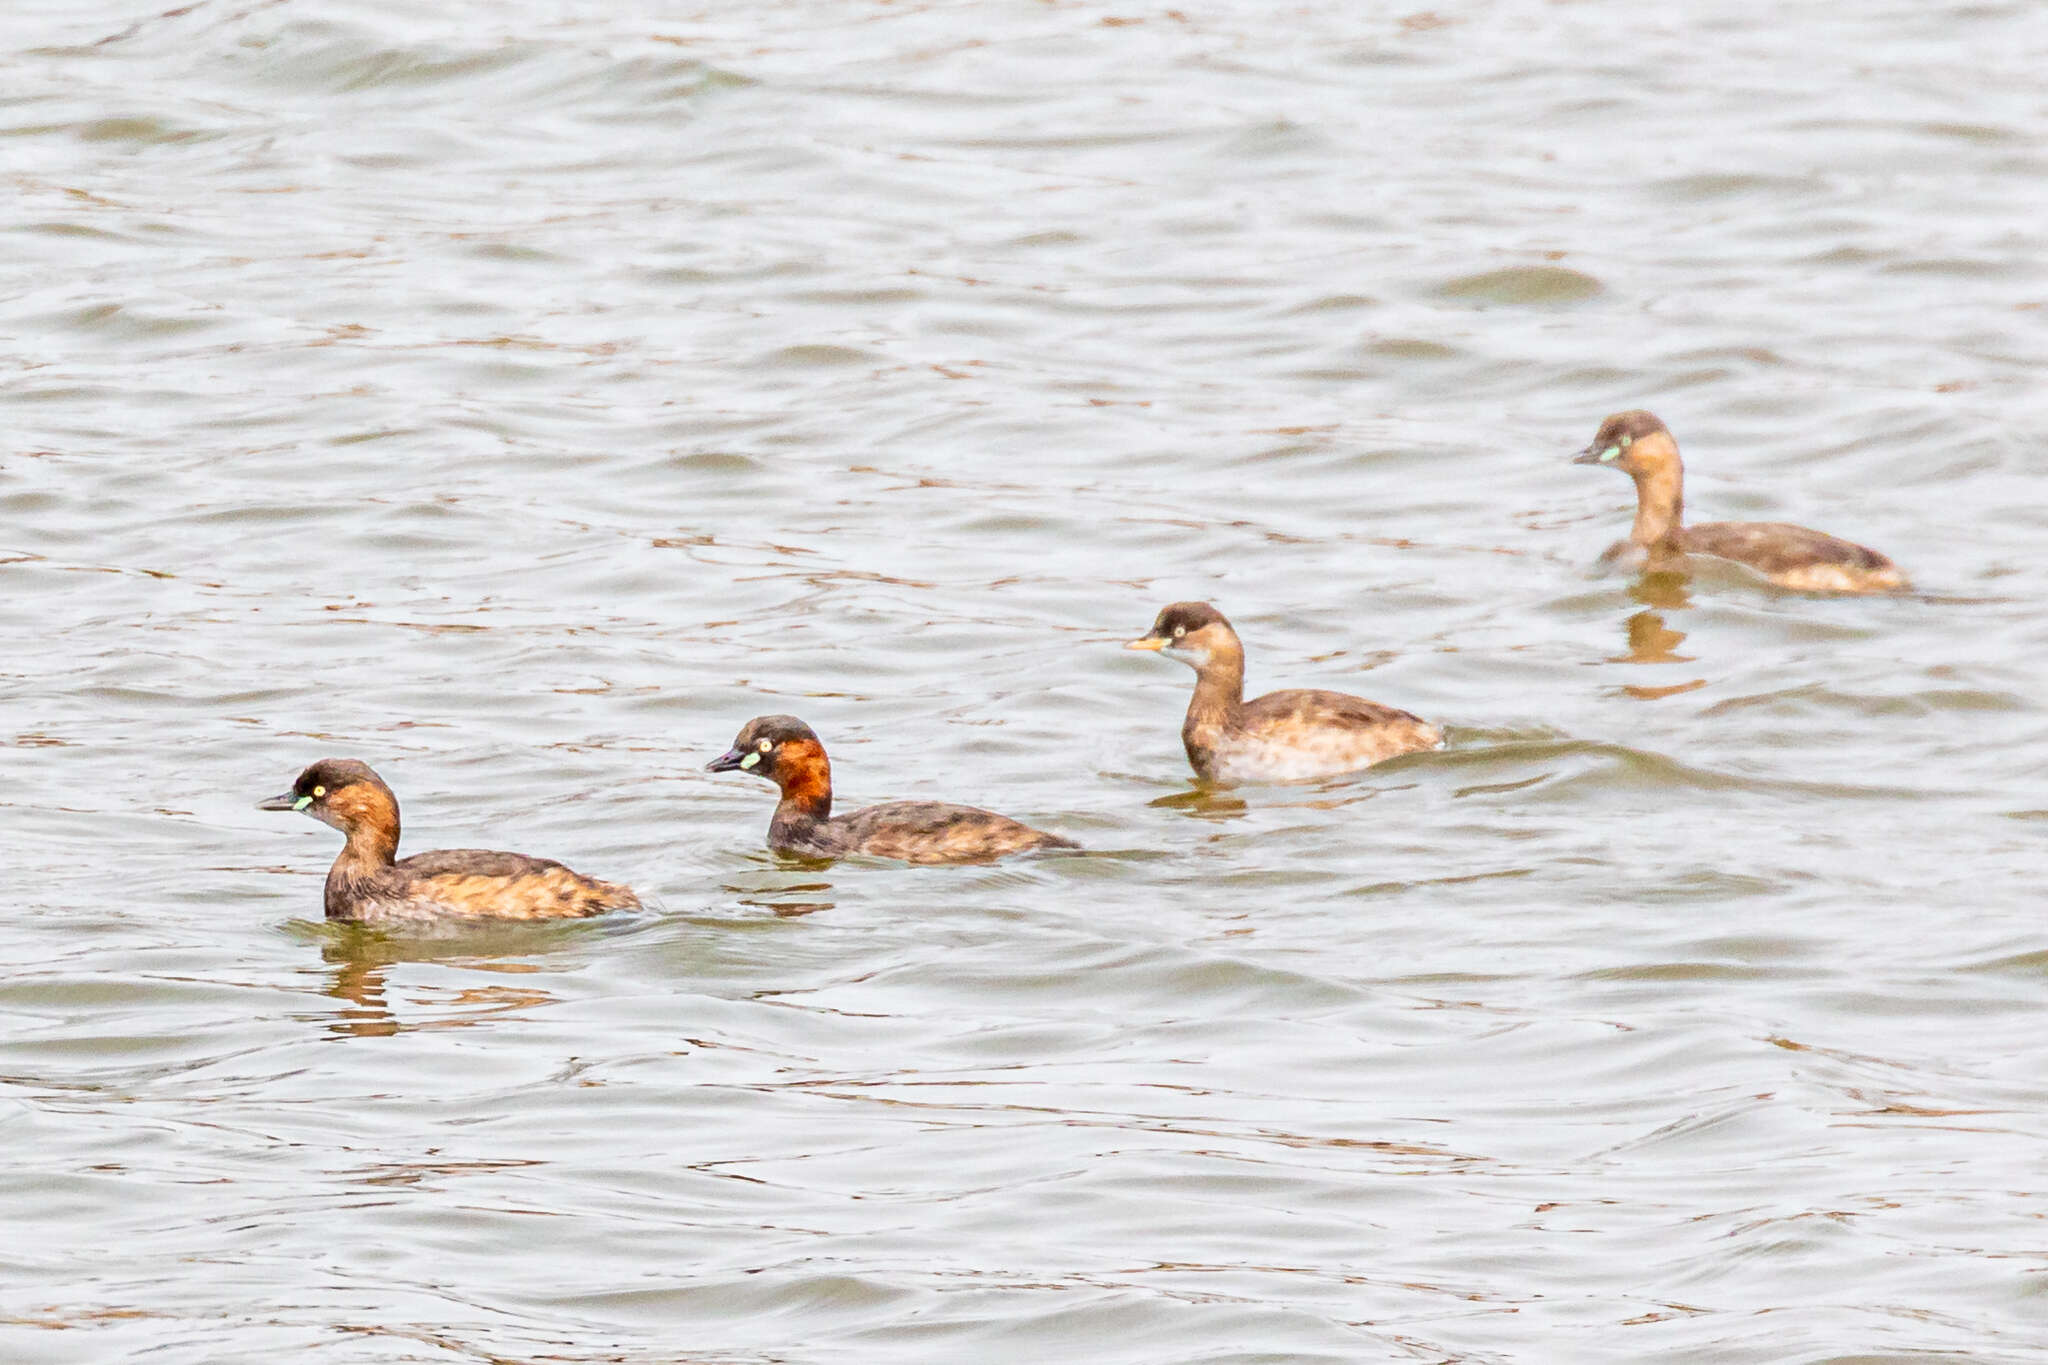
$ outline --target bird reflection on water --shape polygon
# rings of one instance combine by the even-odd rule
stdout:
[[[1198,785],[1188,790],[1180,791],[1156,798],[1147,803],[1149,808],[1169,810],[1198,819],[1221,820],[1243,818],[1249,811],[1248,803],[1242,798]]]
[[[830,899],[783,899],[785,895],[796,893],[832,893],[834,885],[826,880],[767,887],[754,887],[729,884],[723,889],[738,897],[739,905],[767,910],[780,918],[794,918],[833,909],[837,903]]]
[[[463,1028],[557,1001],[553,993],[533,986],[479,985],[455,987],[419,986],[407,1003],[419,1007],[422,1017],[400,1018],[389,1000],[387,974],[395,964],[422,962],[479,972],[522,975],[553,969],[547,964],[490,955],[481,942],[395,940],[357,929],[324,934],[320,952],[329,977],[319,993],[343,1003],[344,1009],[305,1016],[323,1019],[327,1033],[342,1037],[384,1037],[406,1032]],[[520,951],[529,956],[535,949],[529,932]]]
[[[1611,657],[1609,662],[1628,664],[1664,664],[1693,662],[1693,656],[1676,652],[1688,635],[1669,626],[1663,612],[1686,609],[1693,604],[1686,590],[1687,580],[1684,574],[1665,572],[1644,573],[1628,586],[1628,595],[1645,608],[1626,618],[1627,652]],[[1660,686],[1626,684],[1619,690],[1625,695],[1647,701],[1693,691],[1706,685],[1704,677]]]

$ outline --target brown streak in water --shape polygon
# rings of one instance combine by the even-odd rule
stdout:
[[[537,1167],[547,1164],[539,1159],[506,1158],[414,1163],[386,1163],[359,1168],[353,1171],[337,1171],[332,1173],[371,1187],[408,1186],[417,1185],[434,1176],[453,1176]]]
[[[1655,1311],[1619,1321],[1622,1326],[1643,1325],[1663,1321],[1673,1320],[1681,1317],[1706,1315],[1716,1310],[1681,1304],[1666,1303],[1660,1305],[1661,1311]]]
[[[0,1325],[32,1327],[55,1331],[68,1330],[95,1323],[134,1320],[172,1319],[175,1315],[152,1310],[124,1308],[79,1309],[67,1312],[54,1307],[41,1310],[44,1316],[0,1316]]]
[[[1509,547],[1456,542],[1423,541],[1407,537],[1377,536],[1340,533],[1333,536],[1312,539],[1309,543],[1337,542],[1406,550],[1413,549],[1481,554],[1520,558],[1549,558],[1545,553]],[[1184,517],[1163,515],[1151,516],[1126,515],[1115,518],[1119,523],[1143,526],[1167,526],[1207,531],[1220,527],[1251,530],[1284,543],[1291,543],[1283,533],[1250,521],[1238,520],[1215,522]]]
[[[940,1277],[972,1279],[983,1285],[1014,1289],[1065,1290],[1081,1286],[1110,1290],[1126,1290],[1137,1287],[1169,1299],[1189,1303],[1263,1303],[1268,1301],[1254,1295],[1186,1291],[1144,1282],[1145,1277],[1161,1274],[1261,1274],[1298,1275],[1332,1283],[1406,1289],[1418,1293],[1446,1295],[1464,1302],[1503,1305],[1493,1311],[1519,1312],[1512,1297],[1415,1281],[1360,1275],[1317,1266],[1272,1264],[1267,1262],[1219,1263],[1160,1261],[1152,1264],[1091,1273],[1082,1271],[1054,1280],[1027,1278],[1015,1272],[968,1269],[938,1270],[932,1273]],[[1391,1334],[1388,1339],[1413,1347],[1427,1360],[1446,1360],[1441,1348]],[[1375,1329],[1379,1325],[1369,1319],[1349,1322],[1350,1326]]]
[[[1170,1120],[1132,1116],[1122,1119],[1078,1115],[1075,1110],[1039,1105],[1015,1104],[961,1104],[839,1093],[826,1087],[841,1086],[857,1089],[887,1086],[904,1087],[930,1086],[946,1088],[1009,1084],[1005,1082],[968,1081],[910,1081],[892,1078],[874,1081],[845,1080],[801,1080],[748,1087],[760,1090],[795,1089],[840,1100],[861,1100],[886,1106],[944,1113],[1005,1113],[1040,1114],[1059,1119],[1059,1126],[1204,1137],[1231,1142],[1267,1143],[1297,1150],[1363,1150],[1391,1156],[1411,1156],[1462,1165],[1496,1165],[1495,1158],[1459,1153],[1431,1145],[1360,1139],[1313,1137],[1267,1129],[1232,1131],[1196,1127]]]

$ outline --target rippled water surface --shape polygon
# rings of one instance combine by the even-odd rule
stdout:
[[[0,163],[9,190],[0,276],[0,843],[8,873],[0,923],[0,1358],[22,1362],[2034,1361],[2043,1358],[2048,934],[2041,917],[2048,502],[2048,113],[2039,4],[1397,6],[824,1],[746,5],[22,0],[0,14]],[[613,922],[430,942],[351,937],[319,922],[331,831],[251,806],[330,753],[372,761],[404,800],[408,848],[516,847],[636,884],[654,908]],[[1198,791],[1178,746],[1188,674],[1116,646],[1186,597],[1217,601],[1246,635],[1254,687],[1337,686],[1440,720],[1451,746],[1328,786]],[[1781,594],[1731,575],[1631,582],[1586,573],[1629,518],[1627,482],[1565,462],[1607,411],[1651,406],[1687,449],[1694,515],[1805,521],[1887,550],[1920,590],[1876,601]],[[1080,839],[1089,854],[968,869],[784,865],[763,850],[769,789],[701,770],[750,715],[797,712],[832,748],[843,803],[925,795],[987,804]]]

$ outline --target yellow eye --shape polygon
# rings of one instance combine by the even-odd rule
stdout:
[[[764,754],[769,752],[773,746],[773,741],[765,738],[760,740],[757,747],[759,751]]]
[[[313,794],[315,798],[322,798],[326,793],[326,788],[323,786],[316,786],[313,790]]]
[[[1186,635],[1186,625],[1177,625],[1174,629],[1174,635],[1177,639]]]

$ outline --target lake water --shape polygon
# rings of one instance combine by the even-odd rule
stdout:
[[[0,921],[0,1357],[10,1362],[1743,1362],[2024,1362],[2048,1353],[2048,927],[2043,924],[2048,374],[2048,11],[2037,4],[1372,6],[830,0],[754,5],[19,0],[0,17],[0,161],[10,193],[0,278],[0,851],[9,875]],[[252,807],[326,754],[373,762],[405,803],[407,850],[480,845],[545,854],[642,889],[648,914],[554,930],[411,943],[348,936],[319,922],[332,831]],[[1213,599],[1245,634],[1253,687],[1336,686],[1443,722],[1450,747],[1326,786],[1197,791],[1177,741],[1186,670],[1117,648],[1171,599]],[[1586,573],[1633,506],[1625,479],[1566,463],[1606,412],[1637,405],[1666,418],[1689,456],[1694,515],[1813,523],[1894,555],[1920,591],[1873,601],[1779,594],[1732,576],[1636,583]],[[782,865],[762,849],[772,792],[702,768],[755,713],[798,713],[832,749],[842,804],[928,796],[988,805],[1082,840],[1090,854],[965,869]]]

